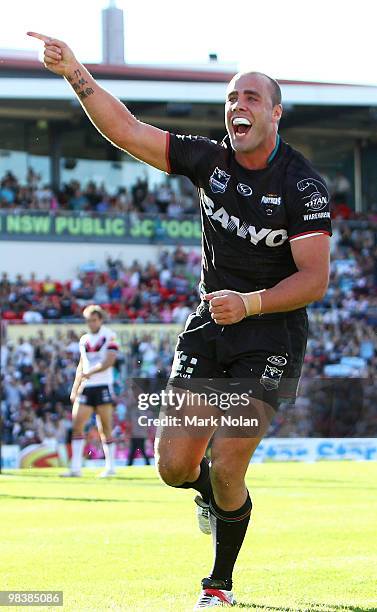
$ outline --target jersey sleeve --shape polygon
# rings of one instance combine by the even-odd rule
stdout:
[[[167,132],[166,151],[166,157],[168,172],[170,174],[177,174],[187,176],[198,188],[205,181],[212,158],[220,146],[217,142],[201,136],[181,135]]]
[[[83,357],[85,353],[85,335],[83,336],[81,336],[79,342],[79,347],[80,357]]]
[[[116,351],[116,353],[119,349],[119,345],[118,340],[115,333],[112,330],[108,335],[107,341],[107,345],[106,347],[108,351]]]
[[[319,233],[332,236],[330,212],[330,197],[328,189],[324,180],[316,173],[311,169],[307,176],[303,175],[296,175],[291,182],[288,192],[287,212],[288,218],[288,236],[290,241],[296,240],[314,235]]]

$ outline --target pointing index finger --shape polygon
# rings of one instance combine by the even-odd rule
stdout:
[[[27,34],[28,36],[36,38],[46,43],[47,43],[51,42],[52,38],[42,34],[34,32],[29,31]]]

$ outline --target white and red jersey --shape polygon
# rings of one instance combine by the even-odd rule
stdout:
[[[98,332],[94,334],[89,332],[82,336],[79,343],[83,370],[84,374],[99,363],[103,363],[106,357],[108,351],[118,351],[119,348],[116,335],[110,328],[102,325]],[[111,386],[113,382],[113,368],[110,367],[105,370],[94,374],[85,382],[85,387],[92,387],[102,385],[107,385]]]

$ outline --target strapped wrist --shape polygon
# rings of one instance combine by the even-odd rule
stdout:
[[[244,303],[245,309],[245,317],[253,315],[259,315],[263,313],[261,308],[262,304],[261,297],[261,293],[265,291],[265,289],[257,291],[248,293],[238,293]]]

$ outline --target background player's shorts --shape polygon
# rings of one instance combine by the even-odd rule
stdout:
[[[217,389],[223,393],[247,393],[252,397],[263,401],[273,408],[277,407],[281,390],[286,379],[288,388],[284,390],[284,394],[295,391],[300,373],[305,346],[302,333],[295,339],[296,347],[292,346],[292,336],[286,316],[278,317],[251,317],[232,325],[222,326],[216,324],[211,317],[207,303],[202,302],[194,313],[189,315],[183,332],[179,335],[169,381],[172,386],[203,392],[207,389]],[[299,350],[300,356],[299,360],[292,353]],[[294,382],[289,381],[292,375],[296,376]]]
[[[108,385],[99,385],[97,386],[85,387],[81,394],[79,395],[78,400],[79,404],[84,404],[95,408],[102,405],[107,404],[112,404],[112,399],[109,387]]]

